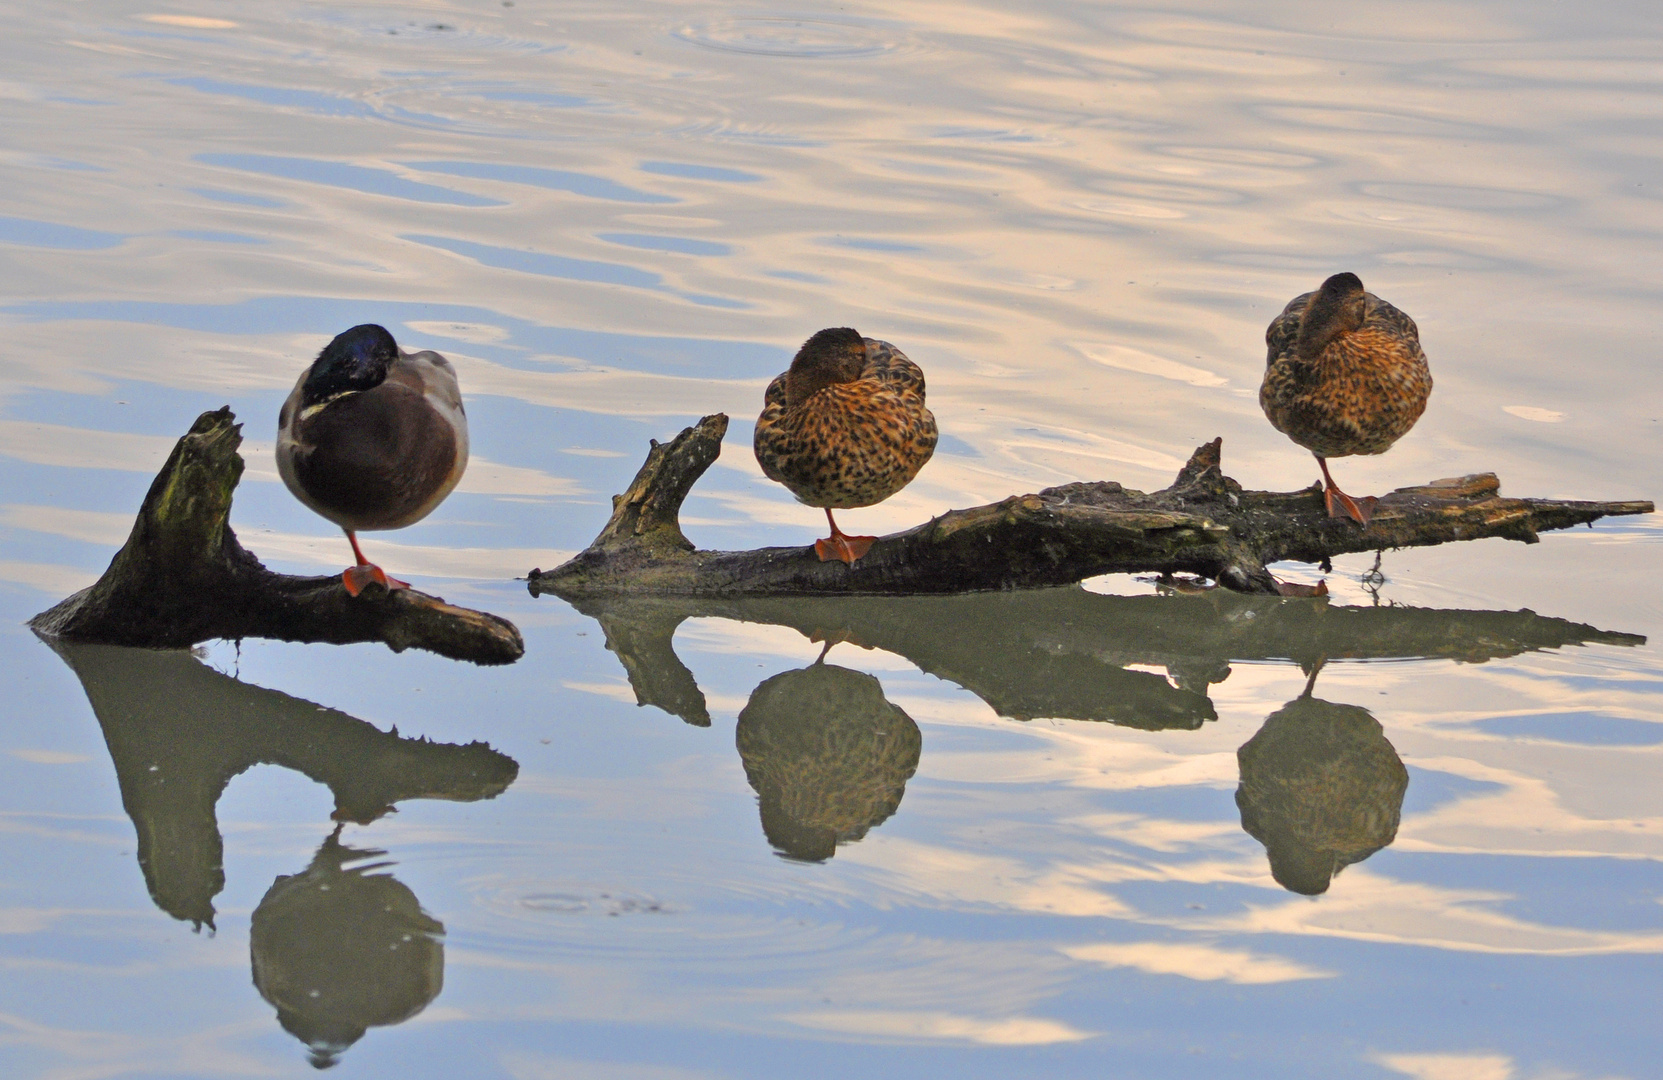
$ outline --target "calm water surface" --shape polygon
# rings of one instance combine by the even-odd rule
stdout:
[[[1367,557],[1336,564],[1327,603],[1166,594],[1128,577],[1048,593],[908,601],[574,608],[512,580],[584,546],[647,448],[708,410],[734,414],[729,448],[686,505],[687,532],[705,547],[808,542],[821,522],[759,474],[747,447],[762,388],[811,330],[845,324],[897,343],[927,370],[942,450],[906,493],[845,523],[880,534],[935,513],[1078,478],[1161,487],[1196,444],[1222,434],[1226,469],[1251,487],[1301,487],[1316,470],[1256,409],[1264,324],[1293,295],[1346,268],[1418,319],[1438,384],[1426,417],[1387,457],[1337,466],[1356,492],[1493,469],[1511,494],[1655,499],[1662,442],[1663,40],[1649,3],[845,4],[796,9],[693,3],[181,3],[11,4],[0,49],[0,314],[6,340],[0,384],[0,639],[9,686],[0,733],[0,1073],[35,1078],[307,1076],[313,1062],[356,1076],[608,1080],[799,1076],[1360,1077],[1478,1080],[1657,1076],[1663,964],[1663,526],[1637,518],[1545,538],[1386,554],[1383,586],[1366,588]],[[476,457],[461,488],[430,521],[365,547],[417,586],[512,617],[528,638],[523,662],[492,671],[380,648],[211,643],[196,656],[43,645],[21,623],[103,569],[165,452],[200,410],[229,403],[247,424],[249,466],[232,518],[246,546],[285,571],[339,570],[346,544],[278,485],[270,454],[278,402],[323,341],[363,320],[453,358],[467,395]]]

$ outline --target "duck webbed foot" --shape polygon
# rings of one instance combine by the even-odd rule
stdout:
[[[347,568],[342,575],[343,584],[347,592],[354,597],[358,596],[366,586],[373,582],[381,585],[390,592],[410,588],[407,582],[390,577],[378,566],[368,563],[363,563]]]
[[[836,532],[832,537],[820,539],[815,542],[815,550],[821,561],[829,561],[837,559],[851,565],[860,558],[865,555],[877,538],[873,536],[849,536]]]
[[[829,508],[825,512],[831,527],[831,536],[815,542],[814,548],[821,561],[840,560],[850,565],[865,555],[878,538],[874,536],[848,536],[839,530]]]
[[[1329,517],[1348,517],[1365,527],[1369,524],[1378,498],[1370,496],[1355,499],[1333,487],[1328,487],[1325,491],[1325,500]]]
[[[357,597],[367,585],[373,582],[380,584],[389,592],[410,588],[408,583],[389,576],[378,566],[368,561],[360,549],[353,531],[343,529],[355,556],[356,564],[345,571],[342,576],[343,585],[350,596]]]
[[[1330,517],[1348,517],[1366,528],[1372,517],[1378,498],[1371,496],[1356,498],[1348,495],[1339,489],[1331,477],[1324,458],[1317,456],[1324,478],[1324,494],[1326,510]]]

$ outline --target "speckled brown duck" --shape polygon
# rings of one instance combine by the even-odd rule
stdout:
[[[1345,272],[1328,278],[1317,291],[1296,296],[1267,328],[1267,368],[1260,391],[1260,405],[1273,426],[1313,453],[1323,471],[1326,505],[1330,516],[1348,516],[1366,527],[1377,501],[1374,497],[1354,498],[1339,490],[1328,471],[1327,458],[1384,453],[1414,425],[1426,407],[1433,383],[1414,320],[1391,304],[1366,291],[1357,275]]]
[[[356,532],[402,528],[422,519],[435,509],[459,482],[468,461],[468,431],[455,370],[444,356],[432,351],[405,353],[384,327],[364,323],[335,337],[298,381],[280,413],[276,455],[279,472],[290,491],[305,505],[344,529],[357,563],[343,573],[343,584],[354,597],[372,580],[391,590],[409,587],[365,559],[357,543]]]
[[[885,500],[909,483],[933,454],[938,435],[935,419],[926,407],[923,371],[895,347],[847,328],[830,328],[815,333],[798,351],[789,370],[772,380],[765,393],[765,407],[755,426],[754,452],[766,476],[786,486],[802,503],[825,509],[832,535],[815,543],[820,560],[840,559],[850,565],[865,554],[877,537],[844,535],[838,528],[831,510],[870,506]]]

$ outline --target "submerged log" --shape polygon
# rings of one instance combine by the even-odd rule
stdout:
[[[411,589],[390,592],[373,585],[355,599],[347,594],[338,576],[302,577],[271,572],[240,544],[229,523],[233,493],[245,466],[240,454],[241,428],[228,407],[203,413],[175,447],[147,493],[128,539],[99,581],[32,619],[29,625],[43,636],[70,641],[158,648],[183,648],[211,639],[239,640],[246,637],[341,644],[380,640],[397,652],[412,647],[479,664],[510,664],[525,652],[521,635],[513,624],[494,615],[449,605],[440,598]]]
[[[1265,566],[1284,559],[1319,563],[1343,554],[1497,537],[1536,543],[1538,533],[1616,516],[1653,512],[1650,501],[1597,502],[1503,498],[1495,474],[1479,474],[1396,490],[1380,499],[1369,526],[1327,516],[1319,483],[1292,493],[1249,491],[1221,471],[1219,438],[1198,448],[1170,487],[1148,494],[1112,482],[1072,483],[970,509],[950,511],[919,526],[883,537],[854,565],[819,561],[812,546],[732,552],[697,550],[682,534],[677,516],[687,493],[718,456],[729,418],[716,413],[652,449],[626,493],[615,498],[612,518],[588,548],[554,570],[530,572],[531,590],[571,597],[592,594],[678,595],[720,597],[938,594],[1061,585],[1108,573],[1193,573],[1240,592],[1276,594],[1280,588]]]

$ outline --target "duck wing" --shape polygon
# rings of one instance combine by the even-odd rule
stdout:
[[[866,363],[862,373],[862,379],[872,379],[883,383],[885,388],[898,392],[913,392],[922,400],[925,394],[925,380],[922,370],[897,348],[884,341],[867,338],[865,342],[866,348]]]
[[[1269,325],[1266,332],[1267,354],[1267,366],[1275,363],[1280,358],[1293,356],[1304,312],[1315,292],[1313,291],[1296,296]]]
[[[774,378],[766,388],[764,409],[756,423],[753,436],[753,451],[764,473],[768,478],[781,483],[787,482],[780,465],[798,451],[798,444],[792,433],[787,431],[782,423],[786,413],[786,397],[785,388],[787,372]]]
[[[784,410],[786,403],[786,385],[787,373],[781,373],[768,384],[764,394],[765,410],[775,409]]]
[[[1368,292],[1365,325],[1383,326],[1398,336],[1413,342],[1419,346],[1418,327],[1412,318],[1390,303]]]
[[[390,380],[372,390],[346,395],[296,424],[292,468],[308,503],[338,523],[356,529],[397,528],[421,519],[459,479],[459,447],[456,431],[418,389]]]

